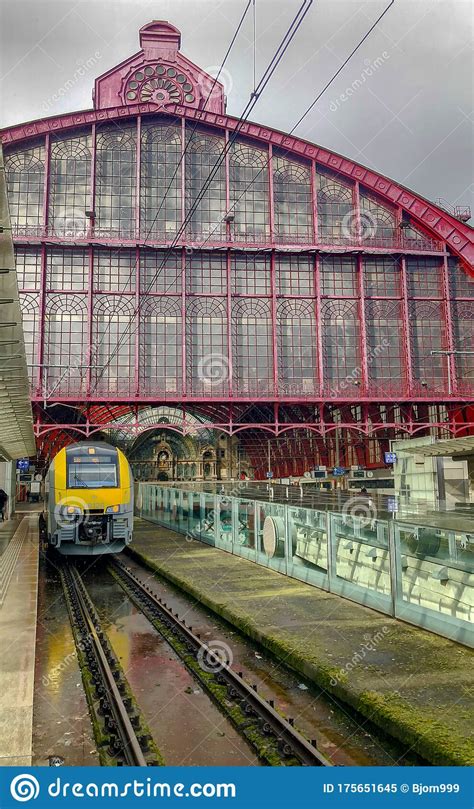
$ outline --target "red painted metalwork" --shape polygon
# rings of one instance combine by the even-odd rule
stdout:
[[[474,382],[464,355],[431,356],[430,350],[462,351],[472,315],[474,242],[472,229],[440,208],[389,179],[324,148],[249,121],[239,126],[239,134],[199,206],[194,203],[206,178],[237,127],[238,120],[224,114],[223,86],[218,83],[205,111],[204,98],[213,80],[179,53],[180,32],[168,23],[154,22],[140,30],[142,50],[96,80],[95,109],[14,126],[2,131],[19,273],[24,267],[24,314],[30,347],[36,346],[31,377],[37,439],[71,430],[84,437],[118,427],[131,436],[144,428],[139,418],[120,425],[120,419],[148,407],[184,407],[180,432],[210,428],[239,436],[259,475],[265,473],[267,436],[286,444],[296,470],[335,460],[334,431],[338,428],[343,459],[378,465],[389,439],[435,429],[441,435],[474,429],[473,408]],[[398,332],[383,374],[377,340],[392,329]],[[220,379],[201,377],[207,355],[221,357]],[[68,160],[62,186],[53,186],[53,172],[62,149]],[[64,357],[54,372],[49,357],[59,353],[47,340],[60,333]],[[277,471],[291,469],[276,442],[274,452]],[[116,357],[111,357],[123,334],[128,337]],[[65,264],[53,283],[52,268]],[[42,276],[29,272],[36,260]],[[185,411],[202,421],[187,423]],[[73,342],[79,333],[86,336],[74,349]],[[400,368],[399,380],[392,379],[391,369]]]

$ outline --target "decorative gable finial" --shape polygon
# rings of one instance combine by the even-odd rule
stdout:
[[[101,76],[95,81],[94,104],[96,108],[100,109],[144,103],[152,104],[165,109],[171,105],[188,106],[221,114],[225,112],[225,101],[224,88],[221,82],[214,82],[213,77],[186,58],[179,50],[181,42],[181,32],[167,21],[153,21],[142,27],[139,32],[141,51]]]

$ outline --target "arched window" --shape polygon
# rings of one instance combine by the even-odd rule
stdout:
[[[353,242],[357,238],[356,215],[353,203],[353,188],[335,175],[317,170],[317,192],[318,226],[319,241],[336,244]]]
[[[454,349],[459,352],[466,352],[471,351],[474,344],[474,300],[467,301],[457,301],[452,303],[452,313]],[[474,392],[474,355],[467,353],[458,353],[455,357],[457,379],[459,392],[472,396]]]
[[[218,241],[226,238],[226,227],[224,219],[226,210],[225,161],[222,157],[225,146],[224,138],[211,134],[197,131],[188,135],[186,154],[186,215],[192,210],[199,196],[200,200],[192,214],[187,227],[189,238],[196,241]],[[213,175],[212,180],[207,184],[208,176]],[[205,185],[207,190],[200,196]]]
[[[136,129],[129,125],[115,126],[111,129],[98,130],[96,144],[96,221],[95,232],[97,236],[105,238],[132,238],[135,231],[136,177]]]
[[[134,351],[136,328],[134,306],[134,301],[127,297],[116,295],[112,296],[96,295],[94,309],[94,336],[92,365],[98,366],[92,370],[93,390],[96,394],[121,394],[128,395],[132,392],[135,367]]]
[[[244,242],[256,242],[268,240],[269,234],[268,173],[268,151],[239,142],[232,144],[230,152],[230,196],[231,210],[235,218],[232,228],[235,241]]]
[[[56,141],[51,144],[50,186],[48,221],[48,229],[51,234],[60,237],[80,238],[87,235],[88,223],[85,212],[90,206],[91,135],[84,135],[72,139]]]
[[[43,145],[13,153],[5,156],[5,169],[10,215],[13,233],[24,235],[39,235],[43,228],[44,165],[45,159],[45,151]]]
[[[313,239],[313,231],[310,170],[308,165],[274,155],[272,160],[273,166],[274,209],[275,233],[277,237],[296,242],[308,243]]]
[[[401,306],[400,301],[374,300],[367,300],[365,309],[367,344],[367,354],[369,386],[372,392],[383,394],[396,394],[405,383],[405,369],[403,365],[403,332]]]
[[[157,241],[166,241],[175,237],[181,223],[181,130],[179,125],[152,122],[142,124],[141,147],[141,210],[140,219],[141,237]]]
[[[141,390],[147,395],[158,395],[163,396],[180,393],[182,386],[182,328],[181,305],[179,298],[167,296],[166,298],[153,297],[143,300],[141,307],[140,369],[141,377]]]
[[[39,310],[39,295],[35,294],[19,294],[26,354],[26,358],[30,379],[34,379],[38,369],[33,364],[37,362],[36,355],[38,340]]]
[[[45,316],[45,366],[43,376],[49,397],[55,394],[75,394],[84,392],[87,376],[88,354],[87,323],[87,308],[85,295],[48,295]]]
[[[323,300],[321,305],[322,315],[323,357],[325,383],[328,394],[336,398],[342,398],[346,395],[356,393],[360,387],[362,374],[360,352],[360,333],[357,301],[329,300]]]
[[[386,206],[365,191],[361,190],[360,195],[360,221],[361,237],[363,241],[370,241],[381,245],[394,243],[396,236],[396,219],[394,210]]]
[[[229,374],[226,307],[223,302],[211,298],[188,300],[186,331],[187,363],[187,378],[191,393],[207,395],[227,392],[229,385]]]
[[[234,350],[233,354],[234,374],[238,393],[253,395],[265,395],[273,390],[273,342],[271,308],[270,301],[246,298],[233,300],[233,336]]]
[[[279,372],[278,377],[280,393],[287,395],[315,394],[316,366],[316,338],[314,304],[309,301],[287,300],[279,300],[277,309],[278,329],[278,350]]]

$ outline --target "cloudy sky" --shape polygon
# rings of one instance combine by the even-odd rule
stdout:
[[[386,16],[295,132],[299,135],[374,168],[433,200],[441,196],[453,204],[473,206],[473,117],[472,0],[396,0]],[[1,86],[1,126],[90,107],[94,78],[138,50],[138,28],[153,19],[166,19],[182,30],[182,53],[205,69],[220,65],[247,0],[32,0],[0,0],[1,46],[0,62]],[[309,13],[252,114],[252,119],[288,132],[386,6],[389,0],[313,0]],[[301,0],[256,0],[256,73],[261,76],[300,5]],[[250,13],[226,65],[224,77],[228,95],[228,113],[239,116],[253,88],[253,21]]]

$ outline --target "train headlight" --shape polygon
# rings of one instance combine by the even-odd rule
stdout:
[[[63,506],[61,509],[61,514],[65,516],[71,517],[75,515],[80,515],[81,513],[81,509],[77,506],[73,506],[69,505],[67,506]]]
[[[119,513],[123,510],[123,506],[119,505],[115,505],[111,506],[106,507],[106,513],[109,514],[115,514]]]

